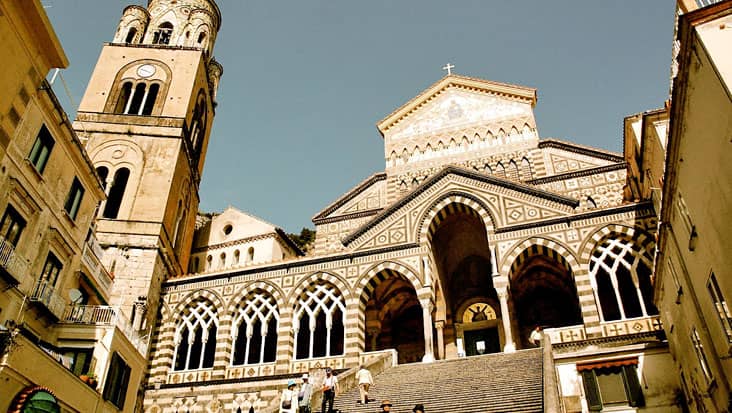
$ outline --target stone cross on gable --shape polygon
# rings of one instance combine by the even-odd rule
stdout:
[[[451,75],[451,68],[452,70],[455,66],[449,63],[447,63],[443,68],[442,66],[442,70],[447,70],[447,74],[450,75]]]

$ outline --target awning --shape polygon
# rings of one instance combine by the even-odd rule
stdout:
[[[578,363],[576,366],[577,371],[580,372],[588,370],[625,366],[634,365],[638,364],[638,357],[632,357],[630,358],[625,358],[606,360],[589,362],[587,363]]]

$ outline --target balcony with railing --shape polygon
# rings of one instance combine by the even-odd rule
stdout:
[[[100,258],[102,254],[102,249],[93,237],[85,243],[81,257],[83,266],[87,269],[83,273],[88,275],[91,282],[95,284],[95,288],[108,300],[110,296],[110,292],[112,287],[113,277],[106,269],[101,262]]]
[[[4,238],[0,236],[0,274],[9,282],[14,285],[30,283],[30,275],[29,274],[30,264],[28,260],[16,251],[15,246]]]
[[[62,319],[66,306],[65,300],[59,295],[56,286],[46,280],[39,280],[35,285],[31,293],[28,298],[30,302],[40,305],[40,307],[44,309],[53,317],[58,320]]]
[[[135,348],[144,356],[146,356],[148,343],[147,336],[143,336],[133,328],[131,324],[121,312],[119,308],[114,306],[80,305],[76,305],[67,308],[62,318],[60,319],[62,323],[68,324],[115,327],[120,330]]]

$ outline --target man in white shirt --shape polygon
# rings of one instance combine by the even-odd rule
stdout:
[[[326,370],[326,376],[323,382],[323,398],[321,408],[321,413],[333,413],[333,407],[334,399],[339,390],[337,377],[333,373],[332,369],[329,366]],[[326,410],[326,403],[328,406],[328,410]]]
[[[363,365],[361,365],[356,375],[357,380],[359,385],[360,398],[359,403],[365,404],[369,402],[368,396],[369,388],[373,383],[373,379],[370,371],[366,369]]]

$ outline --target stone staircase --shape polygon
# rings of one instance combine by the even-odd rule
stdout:
[[[345,413],[378,413],[381,400],[388,399],[393,403],[392,412],[399,413],[411,412],[415,404],[422,403],[428,413],[490,413],[507,412],[516,413],[543,412],[543,366],[541,349],[520,350],[514,353],[501,353],[436,362],[428,364],[417,363],[401,365],[388,369],[374,378],[375,385],[370,389],[370,398],[377,400],[366,405],[358,404],[359,394],[357,387],[337,396],[333,407]],[[320,411],[319,405],[312,410]]]

